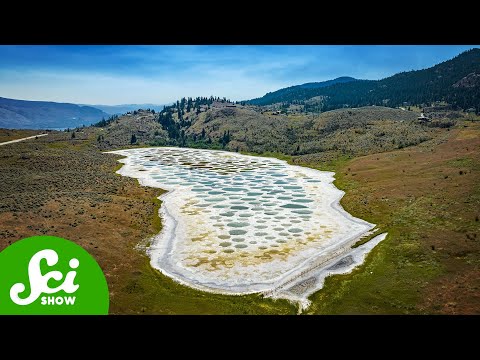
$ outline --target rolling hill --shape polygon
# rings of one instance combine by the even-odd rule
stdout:
[[[321,112],[346,107],[357,107],[373,105],[381,105],[391,107],[395,107],[408,104],[427,106],[434,102],[445,102],[459,109],[466,109],[473,108],[480,113],[480,49],[475,48],[461,54],[450,60],[446,61],[427,69],[399,73],[381,80],[360,80],[333,84],[325,87],[313,88],[298,86],[267,94],[261,98],[251,100],[246,103],[254,105],[266,105],[278,103],[303,103],[309,99],[317,97],[321,103]]]
[[[25,129],[49,129],[73,127],[77,127],[83,125],[89,125],[109,116],[108,114],[100,110],[90,106],[80,106],[75,104],[38,101],[32,101],[9,99],[0,97],[0,128]]]

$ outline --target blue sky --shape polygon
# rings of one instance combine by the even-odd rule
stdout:
[[[342,76],[350,76],[363,79],[380,79],[402,71],[425,68],[449,59],[464,51],[477,46],[452,45],[430,46],[385,46],[359,45],[341,46],[337,45],[299,46],[199,46],[102,46],[43,46],[5,46],[0,46],[0,97],[91,104],[108,104],[150,103],[163,104],[170,103],[181,97],[218,96],[239,100],[254,98],[283,87],[309,82],[322,81]]]

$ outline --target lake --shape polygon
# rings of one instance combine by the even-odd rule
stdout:
[[[181,283],[204,290],[226,293],[247,293],[271,290],[289,276],[304,270],[306,265],[312,266],[312,259],[334,260],[335,256],[346,251],[363,235],[373,229],[375,225],[351,216],[338,204],[344,193],[333,185],[334,173],[290,165],[284,161],[272,158],[257,157],[222,151],[197,149],[158,147],[111,151],[127,157],[119,161],[125,164],[117,173],[138,179],[142,185],[166,189],[167,193],[160,197],[163,203],[159,214],[162,218],[163,230],[154,239],[148,251],[152,266]]]

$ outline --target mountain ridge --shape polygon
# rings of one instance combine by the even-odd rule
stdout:
[[[84,125],[90,125],[110,115],[96,108],[89,106],[85,106],[69,103],[64,103],[44,101],[34,101],[13,99],[0,97],[0,128],[7,128],[18,129],[22,128],[37,129],[49,129],[72,127],[76,127]]]
[[[310,82],[302,84],[296,86],[303,88],[319,88],[328,86],[332,85],[336,83],[343,83],[360,80],[355,78],[347,76],[342,76],[331,80],[328,80],[320,82]]]
[[[269,92],[260,98],[250,100],[246,101],[254,105],[262,105],[259,103],[253,103],[256,101],[266,100],[270,98],[274,98],[279,96],[283,96],[290,93],[294,92],[298,89],[317,89],[330,86],[335,84],[342,83],[346,83],[354,81],[358,81],[359,80],[352,77],[345,76],[337,77],[337,78],[320,82],[310,82],[298,85],[294,85],[271,92]]]
[[[378,105],[393,107],[404,105],[404,103],[415,104],[427,104],[435,102],[446,102],[458,108],[465,109],[474,107],[478,113],[480,109],[480,82],[475,79],[480,73],[480,48],[473,48],[458,55],[453,58],[425,69],[401,72],[380,80],[359,80],[351,82],[333,84],[325,87],[317,88],[312,88],[293,87],[289,92],[269,93],[263,97],[246,101],[247,104],[256,105],[269,105],[277,103],[302,103],[314,97],[321,97],[320,112],[345,107],[356,107]],[[453,86],[456,84],[468,84],[468,86]]]

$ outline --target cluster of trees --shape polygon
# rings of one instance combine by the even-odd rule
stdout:
[[[313,103],[305,103],[304,106],[304,110],[306,113],[309,112],[319,113],[322,112],[327,111],[327,107],[323,100],[319,102]]]
[[[220,102],[225,103],[231,101],[225,98],[216,97],[212,97],[182,98],[172,105],[168,106],[164,106],[163,110],[158,114],[157,121],[168,134],[168,140],[155,140],[155,144],[159,145],[188,146],[196,144],[194,143],[202,144],[206,147],[219,146],[223,148],[230,142],[230,133],[226,132],[219,140],[213,141],[210,137],[206,137],[204,128],[201,134],[193,134],[189,136],[185,132],[192,124],[192,112],[194,111],[197,116],[199,115],[203,106],[209,109],[213,102]]]
[[[225,148],[231,140],[230,131],[225,131],[222,137],[216,139],[212,139],[206,132],[204,128],[200,134],[195,134],[187,135],[182,128],[178,137],[176,138],[160,139],[156,139],[148,143],[153,146],[181,146],[194,148],[215,149],[225,149]]]
[[[185,97],[179,100],[174,104],[170,106],[164,106],[163,112],[169,110],[171,111],[175,109],[181,109],[182,113],[186,112],[188,113],[194,109],[199,109],[203,105],[208,107],[215,102],[227,103],[232,102],[224,96],[223,98],[211,96],[209,97],[198,97],[194,99],[190,97],[186,98]]]
[[[229,143],[231,139],[230,138],[230,130],[226,130],[228,131],[224,131],[224,133],[222,137],[220,142],[221,142],[223,149]]]
[[[106,120],[104,119],[106,118],[102,118],[102,120],[92,125],[95,127],[105,127],[112,123],[112,122],[117,120],[118,119],[118,115],[113,115]]]
[[[160,113],[158,117],[158,121],[162,126],[163,129],[167,131],[169,138],[175,140],[179,139],[182,135],[182,130],[184,134],[184,129],[189,127],[191,124],[191,120],[185,120],[180,109],[178,109],[178,116],[179,120],[177,122],[173,117],[173,113],[168,110],[164,110]]]

